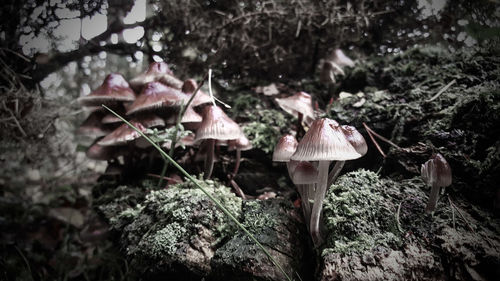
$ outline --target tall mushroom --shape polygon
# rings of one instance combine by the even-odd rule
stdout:
[[[421,167],[421,175],[424,181],[427,185],[431,187],[431,191],[428,203],[425,210],[429,213],[434,211],[436,208],[440,189],[451,185],[452,181],[452,176],[451,169],[448,163],[444,157],[439,153],[432,155],[431,159],[424,163]]]
[[[243,134],[239,125],[227,116],[220,107],[213,105],[205,106],[202,116],[203,120],[196,132],[196,137],[195,141],[204,140],[207,146],[208,152],[205,162],[204,177],[206,178],[210,178],[213,168],[214,147],[216,140],[231,140],[240,138]]]
[[[298,161],[319,161],[318,166],[318,182],[315,194],[313,209],[311,213],[310,232],[312,238],[315,245],[318,246],[322,243],[322,238],[319,229],[320,219],[323,202],[327,188],[329,164],[333,161],[344,161],[359,158],[361,156],[348,141],[341,129],[335,121],[325,118],[314,120],[310,128],[299,143],[296,151],[290,159]],[[338,168],[341,169],[342,165]]]

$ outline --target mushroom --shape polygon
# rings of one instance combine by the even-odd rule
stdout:
[[[348,66],[349,67],[354,67],[354,61],[344,54],[342,50],[340,49],[335,49],[333,53],[329,56],[327,60],[331,61],[340,67]]]
[[[168,86],[178,89],[180,89],[182,85],[182,81],[176,78],[173,73],[165,62],[152,62],[149,66],[147,71],[130,80],[130,84],[133,89],[137,91],[141,91],[141,88],[145,85],[152,82],[160,82]],[[164,77],[168,77],[164,79]]]
[[[436,154],[432,155],[430,159],[421,166],[421,175],[424,181],[427,185],[431,187],[431,191],[428,203],[425,210],[428,213],[435,211],[437,204],[441,187],[446,187],[452,184],[452,176],[451,169],[448,163],[444,157],[439,153]]]
[[[152,82],[147,84],[135,101],[128,108],[127,115],[129,115],[147,111],[152,112],[150,111],[161,113],[162,111],[174,108],[179,108],[185,101],[186,97],[187,96],[180,91],[169,87],[162,84],[158,82]]]
[[[291,157],[295,152],[298,146],[298,142],[294,136],[289,134],[283,136],[279,139],[277,144],[273,152],[272,161],[275,162],[286,162],[287,168],[290,178],[292,178],[292,172],[289,161]]]
[[[323,63],[320,75],[320,81],[328,85],[335,84],[336,82],[335,76],[338,75],[345,75],[344,71],[336,63],[327,60],[323,62]]]
[[[314,110],[312,106],[312,101],[311,97],[308,93],[302,92],[298,92],[290,97],[282,98],[277,98],[275,99],[279,106],[288,113],[298,118],[298,130],[301,130],[302,126],[302,122],[309,126],[315,118]]]
[[[246,136],[242,135],[240,138],[232,140],[228,140],[227,144],[228,146],[228,151],[231,151],[236,150],[236,156],[235,167],[233,172],[231,176],[231,179],[235,177],[239,169],[241,157],[241,151],[245,151],[249,150],[253,148],[252,145]]]
[[[196,132],[196,136],[195,141],[204,140],[207,145],[207,156],[205,159],[205,170],[204,178],[210,178],[213,168],[214,147],[216,140],[232,140],[240,138],[243,134],[239,125],[227,116],[220,107],[213,105],[205,106],[202,116],[203,120]]]
[[[130,142],[137,139],[141,136],[137,131],[130,127],[126,124],[122,124],[121,126],[116,129],[111,133],[98,142],[97,143],[102,146],[113,146],[122,145]],[[144,132],[146,129],[142,124],[136,121],[131,121],[132,125],[133,125],[141,131]]]
[[[292,170],[292,181],[296,186],[301,198],[301,203],[306,224],[307,228],[309,229],[310,218],[311,212],[311,200],[313,199],[315,192],[315,185],[318,180],[318,171],[313,163],[305,161],[298,161],[290,160],[290,166]]]
[[[343,163],[333,168],[340,170],[344,161],[359,158],[361,156],[348,141],[341,129],[335,121],[325,118],[314,120],[310,128],[299,143],[296,150],[290,159],[298,161],[319,161],[318,168],[318,180],[310,222],[310,233],[315,245],[318,246],[322,243],[322,238],[319,229],[319,225],[323,202],[327,188],[329,164],[333,161],[340,161],[337,163]]]
[[[103,104],[110,106],[114,106],[121,103],[126,102],[130,102],[135,100],[135,94],[127,82],[122,75],[116,73],[112,73],[107,75],[102,85],[88,95],[79,98],[78,101],[85,106],[91,107],[96,106],[100,106]]]
[[[195,112],[192,106],[188,106],[185,111],[182,117],[181,122],[186,129],[191,130],[196,130],[201,123],[202,121],[202,116]],[[179,116],[174,114],[171,117],[166,120],[166,123],[172,125],[172,124],[176,124],[176,120]]]

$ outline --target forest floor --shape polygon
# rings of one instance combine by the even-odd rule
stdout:
[[[228,186],[226,175],[234,165],[234,153],[220,148],[220,161],[215,165],[214,181],[199,181],[227,206],[268,249],[291,277],[301,280],[498,280],[500,264],[499,174],[500,164],[500,55],[492,51],[450,53],[438,46],[413,49],[391,57],[369,57],[346,70],[346,76],[331,90],[312,78],[275,85],[279,94],[269,96],[262,93],[262,87],[275,81],[244,81],[219,84],[219,98],[233,106],[226,112],[242,126],[255,148],[242,153],[243,161],[235,181],[249,195],[261,198],[242,200]],[[283,276],[254,244],[196,188],[188,182],[157,187],[157,178],[146,177],[99,177],[105,166],[85,159],[83,152],[77,152],[77,140],[59,116],[71,116],[72,107],[56,116],[50,104],[39,102],[38,114],[47,114],[46,119],[27,112],[20,124],[28,136],[14,142],[2,137],[2,161],[0,209],[1,250],[0,279],[11,280],[154,280],[158,279],[185,280],[283,280]],[[369,144],[369,153],[364,157],[347,163],[342,176],[329,189],[325,203],[326,243],[319,249],[313,249],[297,204],[297,196],[284,166],[272,163],[271,154],[278,138],[294,129],[295,120],[279,109],[273,99],[303,90],[315,96],[323,115],[359,129]],[[436,212],[431,215],[424,212],[429,190],[420,177],[420,166],[438,151],[448,160],[453,171],[453,183],[441,197]],[[379,140],[385,158],[369,139],[363,123],[395,143],[396,147]],[[45,135],[39,136],[45,120],[53,121]],[[180,178],[173,169],[169,169],[169,178]],[[185,152],[179,149],[175,158],[182,160]],[[189,172],[199,174],[199,168],[190,165]],[[335,93],[333,103],[328,106],[329,93]],[[41,120],[38,125],[25,125],[30,120]]]

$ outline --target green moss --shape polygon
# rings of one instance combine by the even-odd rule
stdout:
[[[375,173],[364,170],[359,170],[340,177],[337,182],[329,188],[324,204],[324,218],[328,234],[325,253],[330,251],[338,253],[353,252],[362,252],[372,248],[377,245],[391,245],[399,243],[398,233],[396,229],[396,222],[393,209],[394,206],[384,198],[383,193],[385,186]]]
[[[221,212],[205,194],[190,181],[172,186],[167,189],[152,190],[143,197],[143,201],[133,206],[123,203],[127,196],[117,196],[115,200],[101,206],[102,210],[114,208],[115,212],[108,212],[110,225],[122,235],[121,242],[128,256],[136,266],[145,271],[152,268],[160,269],[167,264],[167,267],[173,263],[180,263],[187,267],[204,272],[209,270],[207,259],[211,258],[211,254],[221,241],[227,240],[236,231],[236,226],[226,215]],[[241,214],[241,199],[235,196],[230,189],[215,181],[209,180],[197,180],[202,186],[216,198],[238,218]],[[119,187],[111,193],[123,192],[128,189]],[[187,255],[186,251],[197,254]],[[119,205],[121,210],[117,211]]]

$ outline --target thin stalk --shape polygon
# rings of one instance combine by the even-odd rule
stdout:
[[[429,200],[425,210],[428,213],[435,211],[439,197],[439,195],[440,187],[436,186],[432,185],[434,186],[431,186],[431,192],[429,196]]]
[[[327,188],[328,176],[328,171],[329,165],[331,161],[319,161],[318,172],[319,170],[317,188],[315,192],[314,203],[311,214],[310,227],[310,231],[311,237],[315,246],[317,247],[321,245],[323,241],[320,231],[320,218],[322,210],[323,201],[326,193]]]
[[[207,147],[207,154],[205,158],[204,169],[204,178],[206,179],[210,178],[211,175],[213,170],[214,162],[214,148],[216,140],[214,139],[207,139],[205,140]]]
[[[232,174],[232,178],[234,178],[236,175],[238,173],[241,159],[241,150],[237,148],[236,149],[236,155],[235,166]]]
[[[330,187],[335,181],[338,177],[340,173],[341,169],[342,170],[345,163],[345,161],[337,161],[334,166],[334,167],[328,176],[328,181],[327,186]]]
[[[249,231],[242,223],[240,223],[236,217],[218,200],[203,187],[185,170],[174,160],[159,146],[155,143],[147,136],[129,122],[109,108],[104,105],[101,105],[105,108],[119,118],[129,126],[139,133],[155,147],[159,152],[162,155],[187,178],[198,188],[206,195],[207,195],[212,202],[226,215],[253,241],[264,253],[270,260],[285,276],[287,280],[292,281],[292,280],[285,271],[282,267],[271,255],[264,247]]]

